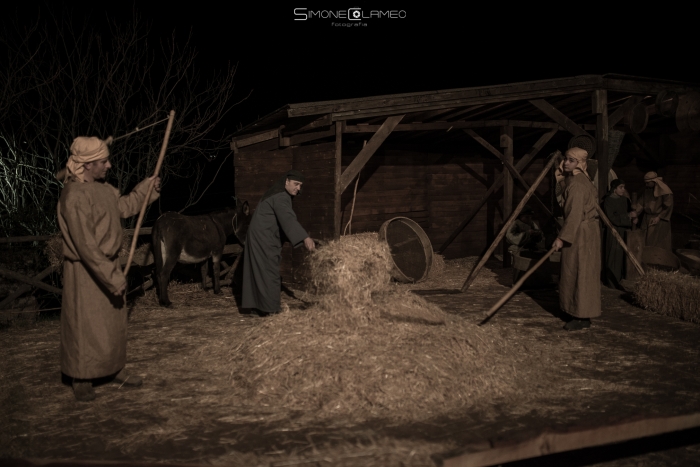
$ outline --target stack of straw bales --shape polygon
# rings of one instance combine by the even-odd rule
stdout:
[[[517,377],[515,367],[528,354],[511,339],[506,339],[496,327],[479,328],[470,320],[446,314],[442,310],[390,281],[391,260],[386,244],[378,241],[376,234],[361,234],[344,237],[321,248],[310,257],[311,280],[316,304],[306,309],[293,309],[265,319],[260,325],[249,328],[243,335],[237,334],[226,347],[211,346],[210,352],[225,352],[230,368],[234,390],[248,402],[287,411],[313,413],[314,417],[360,419],[386,416],[412,420],[432,417],[515,393],[523,380]]]
[[[644,308],[661,314],[678,318],[700,324],[700,279],[678,272],[668,272],[651,269],[639,279],[635,286],[634,295],[637,302]]]

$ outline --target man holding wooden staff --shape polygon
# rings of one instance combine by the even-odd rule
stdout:
[[[561,250],[561,271],[559,284],[560,306],[572,318],[564,327],[568,332],[591,327],[590,319],[601,315],[601,287],[600,282],[601,260],[601,247],[600,228],[597,211],[598,198],[597,193],[586,172],[588,153],[582,148],[570,148],[565,155],[565,160],[561,163],[557,172],[557,178],[566,181],[563,196],[564,223],[553,245],[555,251]]]
[[[61,316],[61,336],[60,351],[62,372],[71,379],[75,397],[80,401],[89,401],[95,398],[93,379],[109,377],[115,383],[127,386],[141,386],[141,378],[125,373],[127,330],[127,311],[125,304],[126,279],[122,271],[118,254],[122,246],[123,235],[120,219],[138,214],[151,182],[155,189],[150,198],[151,203],[159,197],[160,177],[152,176],[138,184],[129,195],[121,196],[117,189],[104,181],[110,166],[108,145],[112,138],[104,141],[96,137],[76,137],[71,146],[71,154],[64,169],[56,177],[65,182],[57,207],[59,225],[63,239],[63,294]]]
[[[663,178],[659,177],[657,173],[652,171],[644,174],[645,189],[639,198],[638,204],[633,206],[634,212],[637,216],[642,216],[640,227],[645,233],[645,246],[659,247],[667,250],[672,251],[672,237],[670,220],[673,209],[673,194],[670,188],[663,182]]]

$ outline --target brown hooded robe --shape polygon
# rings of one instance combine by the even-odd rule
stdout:
[[[63,237],[63,294],[62,298],[60,355],[62,372],[68,376],[81,379],[92,379],[118,373],[126,363],[127,313],[123,298],[114,295],[126,282],[118,257],[123,235],[120,220],[137,214],[148,191],[148,180],[139,183],[129,195],[121,196],[118,190],[108,183],[94,182],[81,182],[72,177],[66,183],[60,197],[57,209],[59,226]],[[160,195],[153,190],[150,201],[155,201]]]
[[[598,201],[595,188],[586,175],[580,172],[575,175],[566,177],[566,188],[564,192],[564,224],[559,234],[559,238],[566,242],[562,249],[561,264],[561,272],[559,285],[560,305],[563,311],[578,318],[591,318],[601,315],[601,287],[600,282],[601,260],[601,240],[600,227],[596,207]]]

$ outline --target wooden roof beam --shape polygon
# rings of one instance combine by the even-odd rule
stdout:
[[[393,131],[398,131],[402,132],[411,131],[449,131],[453,129],[479,128],[509,126],[527,128],[552,129],[567,129],[559,123],[553,122],[525,121],[519,120],[491,120],[461,121],[449,122],[435,122],[398,124]],[[347,125],[345,129],[345,133],[373,133],[379,130],[380,125]],[[596,125],[586,124],[579,127],[583,133],[587,129],[594,130]]]
[[[339,190],[341,194],[357,175],[371,157],[396,127],[405,115],[389,116],[359,153],[348,166],[340,177]]]
[[[539,109],[566,130],[576,136],[586,135],[591,136],[583,128],[561,112],[556,108],[543,99],[534,99],[529,102]]]

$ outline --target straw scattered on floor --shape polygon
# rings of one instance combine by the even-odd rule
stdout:
[[[674,317],[700,324],[700,279],[678,272],[668,272],[651,269],[639,279],[635,286],[634,295],[637,302],[644,308],[660,314]]]
[[[516,342],[503,336],[496,327],[481,328],[459,316],[450,315],[401,286],[392,283],[389,274],[391,263],[387,245],[378,241],[376,234],[363,234],[344,237],[321,248],[310,260],[313,294],[305,297],[315,304],[305,309],[297,307],[266,319],[263,323],[208,347],[203,352],[218,355],[229,362],[233,391],[249,402],[277,410],[307,414],[326,419],[335,418],[364,419],[376,417],[416,420],[442,415],[486,401],[493,401],[515,393],[522,380],[515,368],[525,354]]]

